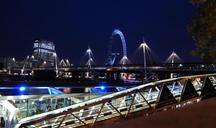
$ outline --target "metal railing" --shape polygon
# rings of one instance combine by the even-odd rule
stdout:
[[[160,107],[172,104],[181,103],[182,101],[189,100],[196,97],[200,99],[204,97],[211,96],[215,91],[216,80],[215,78],[216,74],[208,74],[204,75],[187,76],[157,81],[135,87],[118,92],[110,94],[93,99],[51,111],[40,114],[35,115],[21,119],[15,126],[17,128],[25,127],[32,128],[40,127],[45,128],[76,127],[85,125],[89,125],[93,126],[96,122],[109,119],[115,117],[120,117],[124,118],[133,113],[138,111],[150,109],[156,109]],[[192,91],[189,93],[187,92]]]
[[[10,128],[11,127],[15,127],[15,126],[21,119],[33,116],[39,114],[65,107],[69,106],[93,99],[99,97],[103,96],[99,94],[81,93],[77,93],[75,94],[71,94],[51,95],[30,95],[10,96],[1,96],[0,99],[0,103],[1,109],[0,116],[4,117],[5,123],[6,121],[5,126]]]

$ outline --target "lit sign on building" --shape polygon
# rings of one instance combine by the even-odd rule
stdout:
[[[39,48],[51,50],[55,50],[55,46],[51,43],[34,43],[34,49]]]
[[[37,59],[38,58],[42,59],[42,61],[50,62],[53,63],[53,62],[55,58],[54,54],[55,55],[56,54],[55,47],[54,43],[50,41],[46,40],[35,40],[33,48],[34,48],[34,55]]]

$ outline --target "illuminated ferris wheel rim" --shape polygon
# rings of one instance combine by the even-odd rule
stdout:
[[[123,53],[123,57],[127,57],[127,47],[124,35],[123,34],[121,31],[122,30],[116,29],[112,32],[112,38],[117,35],[120,37],[122,43]]]

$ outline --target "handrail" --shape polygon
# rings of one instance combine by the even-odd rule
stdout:
[[[34,99],[38,99],[43,98],[43,99],[58,98],[71,97],[75,96],[88,95],[86,96],[91,95],[98,95],[100,94],[95,94],[81,93],[78,93],[74,94],[55,94],[47,95],[49,94],[45,95],[29,95],[13,96],[0,96],[0,100],[23,100]]]

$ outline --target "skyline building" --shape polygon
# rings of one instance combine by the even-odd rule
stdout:
[[[46,40],[42,39],[37,39],[34,41],[33,52],[34,61],[36,61],[36,64],[42,65],[41,64],[45,67],[50,66],[54,66],[55,62],[57,56],[55,48],[55,44],[51,41]]]

